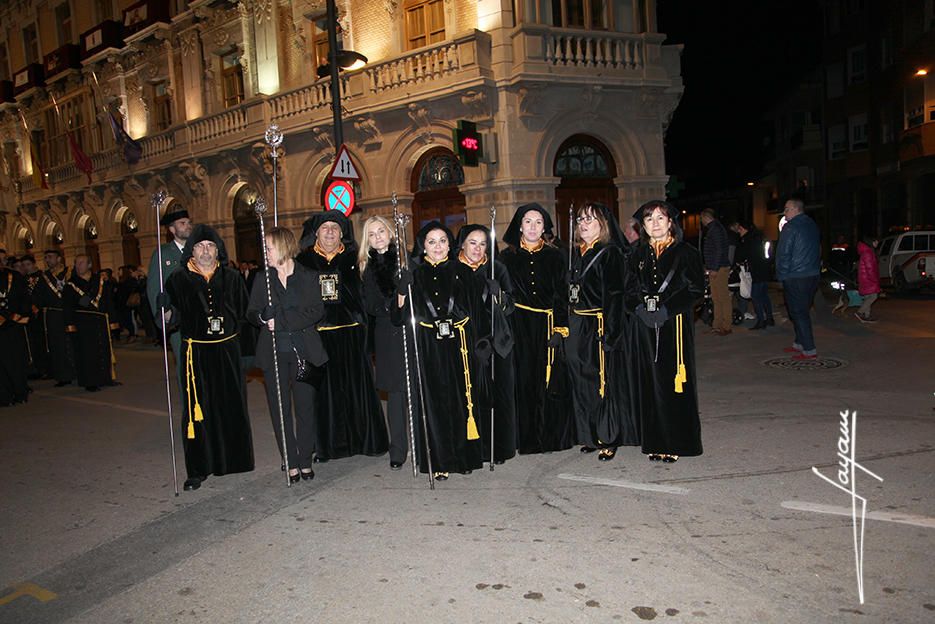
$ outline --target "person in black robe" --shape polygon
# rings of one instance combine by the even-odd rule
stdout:
[[[328,359],[315,325],[323,318],[324,308],[319,292],[318,274],[295,262],[299,244],[290,230],[274,226],[266,234],[267,259],[269,263],[268,276],[253,280],[247,317],[260,331],[255,349],[257,366],[263,371],[272,423],[281,456],[288,459],[290,481],[294,483],[300,479],[309,480],[315,478],[312,467],[316,436],[315,415],[315,401],[318,384],[323,373],[321,369]],[[299,379],[301,368],[307,369],[307,377]],[[287,453],[283,452],[283,424]],[[273,348],[273,334],[276,342],[275,363]],[[281,400],[282,418],[279,411]]]
[[[606,461],[613,459],[619,446],[640,444],[639,423],[631,402],[628,367],[632,365],[624,298],[625,285],[629,277],[623,250],[626,241],[611,211],[604,204],[594,203],[581,206],[576,213],[576,247],[573,251],[572,271],[569,277],[570,331],[568,342],[569,364],[572,382],[578,441],[582,444],[582,453],[600,449],[599,460]]]
[[[643,205],[633,216],[643,223],[644,241],[630,259],[630,268],[634,278],[629,282],[626,292],[626,305],[640,321],[636,326],[637,359],[640,370],[639,402],[642,437],[642,452],[655,461],[674,462],[681,456],[694,456],[702,454],[702,447],[696,381],[693,307],[704,294],[705,275],[700,253],[682,240],[682,231],[678,223],[679,211],[667,202],[656,200]]]
[[[518,451],[522,454],[550,452],[568,449],[574,444],[575,434],[570,385],[566,363],[564,339],[568,336],[567,257],[554,243],[552,220],[548,212],[537,203],[519,206],[502,240],[509,246],[498,256],[509,275],[515,309],[509,318],[514,339],[515,385]]]
[[[396,306],[397,273],[399,260],[395,230],[383,216],[375,215],[365,220],[361,233],[362,240],[358,257],[359,268],[362,275],[365,310],[374,320],[375,385],[377,389],[387,393],[387,407],[386,412],[389,431],[389,454],[391,471],[401,469],[407,458],[409,446],[409,416],[406,377],[406,363],[403,356],[403,331],[407,332],[407,344],[409,351],[410,387],[412,391],[412,416],[417,420],[420,414],[412,335],[408,327],[398,327],[391,322],[391,308]]]
[[[494,277],[491,277],[488,259],[492,257],[496,260],[498,255],[491,239],[489,228],[471,223],[462,227],[458,236],[458,260],[470,269],[468,283],[473,292],[468,300],[475,306],[469,312],[473,322],[475,335],[479,337],[473,355],[477,375],[473,382],[478,427],[484,448],[484,460],[490,462],[491,428],[493,424],[494,463],[500,464],[516,455],[516,404],[512,330],[507,319],[514,309],[512,302],[512,285],[504,263],[494,262]]]
[[[254,457],[251,427],[247,409],[245,381],[240,362],[239,329],[245,320],[248,298],[244,282],[236,271],[227,267],[227,254],[223,241],[214,229],[206,225],[196,225],[186,242],[178,269],[171,274],[165,284],[165,294],[157,296],[157,308],[167,308],[168,324],[181,335],[184,376],[183,399],[187,404],[182,424],[182,436],[187,474],[184,490],[196,490],[208,476],[253,471]]]
[[[305,221],[300,246],[304,250],[295,260],[318,273],[320,293],[325,306],[325,316],[318,329],[329,358],[316,402],[318,436],[315,461],[319,462],[356,455],[380,456],[387,452],[388,445],[387,432],[380,403],[374,387],[371,363],[367,349],[367,319],[364,309],[361,279],[357,264],[357,247],[350,222],[341,211],[333,210],[317,214]]]
[[[473,381],[477,374],[470,352],[475,348],[477,340],[469,313],[480,305],[469,300],[474,293],[469,283],[470,269],[450,256],[456,242],[449,230],[437,221],[430,221],[418,232],[411,255],[412,269],[402,272],[397,288],[397,305],[391,309],[393,323],[400,327],[410,314],[407,292],[410,285],[417,328],[416,332],[428,435],[433,475],[438,480],[446,480],[451,472],[467,474],[483,466],[483,448],[477,424],[478,415],[474,400]],[[428,457],[426,453],[424,429],[420,418],[418,436],[420,470],[428,473]]]
[[[67,277],[67,268],[63,265],[61,253],[57,250],[51,249],[44,252],[44,258],[47,268],[42,274],[34,293],[34,304],[39,310],[43,331],[44,350],[49,364],[48,374],[56,380],[55,388],[68,385],[75,378],[73,346],[71,339],[66,335],[63,311],[63,299]]]
[[[116,360],[112,345],[112,332],[121,328],[114,311],[113,296],[113,287],[103,274],[92,272],[90,258],[84,254],[75,257],[75,267],[64,291],[63,300],[63,311],[67,332],[73,341],[76,371],[78,384],[90,392],[99,391],[102,386],[116,385]]]
[[[21,259],[30,306],[30,315],[27,327],[30,366],[28,372],[28,379],[41,379],[47,375],[48,367],[47,354],[44,347],[44,339],[42,323],[42,319],[35,301],[36,291],[42,278],[42,272],[37,269],[33,255],[25,255]]]
[[[27,372],[29,364],[29,347],[26,329],[31,313],[31,304],[25,279],[17,271],[0,266],[0,407],[12,405],[27,401],[29,390],[27,379]]]

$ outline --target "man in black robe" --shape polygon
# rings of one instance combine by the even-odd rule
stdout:
[[[374,387],[371,362],[367,350],[367,320],[363,300],[363,286],[357,263],[357,245],[353,237],[351,223],[341,211],[332,210],[316,214],[305,222],[300,247],[305,250],[295,260],[318,273],[318,279],[325,308],[325,317],[318,328],[326,351],[329,357],[323,382],[316,401],[318,435],[315,462],[361,454],[377,457],[387,452],[389,444],[383,413]]]
[[[27,370],[29,362],[27,334],[25,328],[31,312],[31,306],[25,280],[17,271],[4,267],[0,267],[0,407],[7,406],[26,401],[29,390],[27,382]]]
[[[252,435],[246,401],[245,381],[240,364],[239,330],[245,321],[248,297],[244,282],[237,271],[227,266],[227,254],[223,241],[214,229],[205,225],[197,225],[183,248],[179,269],[172,273],[165,285],[165,296],[157,297],[157,307],[167,308],[168,324],[180,332],[185,379],[182,393],[186,408],[182,425],[183,446],[187,473],[184,490],[197,490],[207,476],[253,471],[254,467]]]
[[[41,275],[34,293],[34,304],[39,310],[44,338],[44,348],[49,365],[47,374],[57,380],[56,387],[67,386],[75,378],[74,365],[73,346],[65,331],[65,323],[63,315],[63,297],[67,280],[67,271],[60,252],[54,248],[44,252],[44,258],[47,268]]]
[[[63,298],[63,312],[67,333],[72,338],[78,384],[90,392],[97,392],[104,386],[116,385],[116,360],[112,345],[111,331],[120,328],[114,313],[112,292],[113,288],[103,274],[92,272],[90,257],[78,254],[75,259],[74,270],[64,289]]]
[[[35,304],[35,293],[41,280],[42,272],[36,267],[35,258],[27,254],[22,257],[21,266],[24,273],[27,292],[30,304],[30,316],[27,326],[28,343],[30,364],[28,372],[28,379],[40,379],[47,374],[48,366],[47,355],[45,351],[42,322]]]

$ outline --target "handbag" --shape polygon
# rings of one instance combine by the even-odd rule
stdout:
[[[324,377],[324,367],[315,365],[301,358],[293,345],[293,350],[297,359],[297,364],[296,381],[309,384],[318,390]]]
[[[739,286],[739,294],[741,298],[750,299],[752,295],[752,273],[744,265],[740,269],[739,277],[740,281]]]

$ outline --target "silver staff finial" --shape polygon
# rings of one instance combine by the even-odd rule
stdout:
[[[262,197],[258,197],[254,203],[254,210],[257,215],[263,215],[267,210],[267,206],[265,201]]]
[[[269,144],[272,149],[271,154],[273,158],[278,158],[278,148],[283,142],[283,134],[277,124],[271,124],[265,132],[265,141]]]
[[[151,200],[153,209],[157,209],[162,206],[165,201],[167,197],[167,192],[163,189],[153,194]]]

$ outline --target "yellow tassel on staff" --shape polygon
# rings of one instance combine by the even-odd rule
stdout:
[[[467,424],[467,440],[478,440],[480,437],[474,417],[473,415],[468,417]]]
[[[468,413],[467,426],[467,440],[477,440],[480,438],[474,418],[473,414],[472,385],[470,375],[470,367],[465,326],[470,318],[466,318],[454,324],[458,330],[461,344],[460,349],[462,357],[462,362],[465,380],[465,387],[466,405]]]

